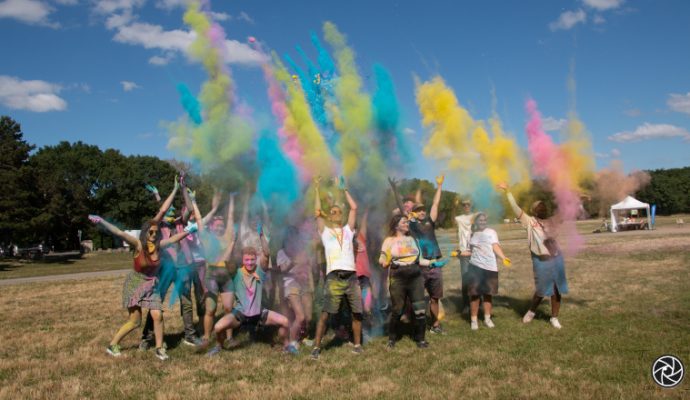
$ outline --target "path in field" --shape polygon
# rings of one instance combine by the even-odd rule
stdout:
[[[0,286],[4,286],[21,284],[41,282],[84,279],[89,278],[94,278],[116,276],[120,276],[125,274],[131,270],[131,269],[126,269],[105,271],[87,272],[67,274],[53,275],[33,277],[4,279],[0,280]]]

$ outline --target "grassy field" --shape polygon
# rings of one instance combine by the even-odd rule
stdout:
[[[319,362],[310,361],[306,347],[298,357],[289,357],[267,344],[254,343],[211,360],[180,344],[182,325],[177,306],[165,314],[170,361],[162,363],[150,352],[137,351],[139,332],[133,333],[122,341],[124,356],[114,360],[103,352],[112,335],[124,321],[127,313],[119,307],[123,278],[102,278],[79,281],[6,286],[0,296],[0,319],[9,328],[0,332],[0,398],[157,398],[161,399],[256,398],[461,398],[594,398],[621,399],[644,398],[690,398],[690,377],[675,389],[661,389],[654,384],[649,374],[654,358],[669,353],[678,356],[690,369],[690,227],[676,227],[671,218],[654,231],[586,235],[586,249],[566,262],[570,292],[564,299],[560,320],[564,327],[559,331],[548,325],[548,301],[540,307],[536,320],[526,326],[520,322],[533,289],[533,276],[524,234],[514,227],[500,226],[499,234],[506,254],[513,259],[514,267],[500,271],[500,287],[494,310],[496,328],[471,332],[466,317],[457,313],[459,278],[457,262],[444,267],[448,335],[427,337],[431,344],[428,350],[418,350],[407,337],[392,351],[386,351],[384,338],[376,338],[366,346],[364,355],[351,355],[348,345],[336,345],[324,351]],[[118,261],[121,255],[102,255],[84,261],[96,265]],[[447,232],[440,236],[442,249],[452,248],[453,233]],[[579,224],[581,232],[590,232],[599,225],[596,221]]]
[[[6,259],[0,259],[0,279],[5,279],[35,277],[49,275],[58,275],[87,272],[117,270],[131,268],[132,258],[131,253],[126,251],[119,252],[107,252],[89,253],[80,257],[78,253],[58,256],[47,256],[46,260],[42,261],[30,261]]]

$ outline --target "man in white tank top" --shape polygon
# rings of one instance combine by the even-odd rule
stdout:
[[[347,299],[352,313],[352,327],[355,346],[352,353],[358,354],[362,353],[361,338],[362,316],[362,305],[361,290],[357,279],[353,246],[353,227],[355,226],[357,205],[345,187],[344,180],[340,177],[340,188],[344,192],[350,208],[346,224],[343,226],[344,218],[342,207],[336,205],[332,206],[326,215],[322,210],[319,189],[320,178],[316,178],[314,182],[315,192],[315,213],[319,235],[324,246],[327,266],[324,287],[324,303],[322,312],[318,320],[314,348],[311,355],[312,359],[319,359],[321,342],[326,330],[329,315],[334,315],[338,313],[342,300]]]

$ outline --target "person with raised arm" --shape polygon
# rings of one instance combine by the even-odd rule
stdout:
[[[311,358],[317,360],[320,356],[322,339],[326,331],[329,315],[336,315],[339,311],[341,302],[347,299],[352,315],[352,327],[354,343],[353,353],[360,355],[363,351],[361,344],[362,318],[362,294],[356,274],[356,269],[353,246],[354,234],[353,228],[356,222],[357,205],[345,185],[344,178],[340,178],[340,188],[344,193],[349,206],[349,212],[346,222],[344,218],[343,209],[337,205],[331,206],[326,215],[321,208],[321,202],[319,190],[320,179],[318,176],[314,181],[315,197],[315,214],[318,232],[324,247],[327,266],[323,295],[323,308],[317,324],[314,347],[311,354]]]
[[[233,218],[234,210],[234,195],[230,195],[226,219],[209,213],[206,218],[202,218],[197,204],[194,198],[185,190],[185,202],[193,211],[194,218],[199,221],[199,236],[206,261],[206,270],[204,276],[205,299],[204,304],[205,312],[203,322],[204,333],[200,343],[197,347],[197,351],[202,352],[206,350],[210,344],[219,297],[225,312],[230,312],[234,304],[234,296],[232,279],[236,271],[230,260],[235,243],[235,238]]]
[[[176,234],[166,239],[162,239],[159,225],[163,216],[170,206],[178,189],[177,180],[172,192],[163,204],[155,217],[143,224],[139,238],[134,237],[124,232],[97,215],[88,215],[91,221],[129,244],[134,251],[133,265],[134,269],[128,274],[124,284],[123,295],[123,305],[128,311],[128,321],[117,331],[106,350],[109,355],[116,357],[121,356],[120,341],[128,334],[141,325],[142,309],[148,309],[153,319],[155,340],[155,356],[163,361],[169,358],[163,345],[163,335],[164,331],[162,311],[162,300],[156,286],[158,282],[158,273],[161,263],[161,249],[178,242],[197,228],[191,224],[185,231]]]
[[[420,203],[416,204],[411,213],[408,214],[409,224],[409,230],[411,234],[418,242],[421,252],[421,256],[426,259],[433,260],[440,260],[442,256],[435,233],[439,207],[442,194],[442,187],[444,180],[444,175],[436,176],[437,187],[428,216],[425,206]],[[424,286],[430,298],[430,310],[432,321],[431,333],[442,334],[443,330],[441,326],[440,316],[440,301],[443,296],[443,273],[441,268],[431,266],[422,266],[422,270],[424,278]],[[446,263],[437,263],[433,265],[443,266]],[[419,199],[421,202],[421,195]]]
[[[548,211],[544,202],[540,200],[534,202],[531,207],[532,216],[525,213],[517,204],[506,183],[502,183],[497,186],[505,192],[510,205],[522,225],[527,231],[527,237],[533,265],[535,288],[530,307],[523,318],[523,323],[529,323],[534,319],[537,308],[545,296],[551,298],[551,313],[550,324],[557,329],[563,328],[558,319],[562,295],[568,293],[568,289],[563,256],[556,239],[559,222],[553,217],[548,219]]]

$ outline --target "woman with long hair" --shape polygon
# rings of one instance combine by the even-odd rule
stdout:
[[[424,266],[434,268],[442,266],[442,261],[432,261],[421,257],[420,247],[415,239],[410,235],[408,218],[402,214],[395,214],[389,224],[389,232],[382,245],[379,261],[383,268],[390,268],[389,286],[392,308],[389,323],[389,336],[388,347],[393,348],[398,338],[398,326],[400,318],[404,310],[406,299],[411,302],[414,313],[414,340],[419,348],[427,348],[428,344],[425,340],[426,316],[426,303],[424,293],[424,278],[421,267]]]
[[[125,336],[141,325],[142,309],[148,309],[154,321],[155,351],[156,357],[164,361],[169,358],[163,345],[163,329],[162,300],[157,289],[158,279],[158,274],[161,264],[161,248],[165,247],[178,242],[187,235],[189,231],[195,230],[192,225],[184,231],[163,240],[159,225],[165,213],[169,208],[178,189],[177,179],[173,191],[163,204],[155,217],[143,224],[138,239],[124,232],[97,215],[89,215],[89,219],[93,222],[129,244],[134,251],[133,264],[134,270],[129,273],[126,278],[123,291],[123,305],[128,311],[129,316],[127,322],[117,331],[106,350],[111,356],[117,357],[121,356],[120,342]]]

